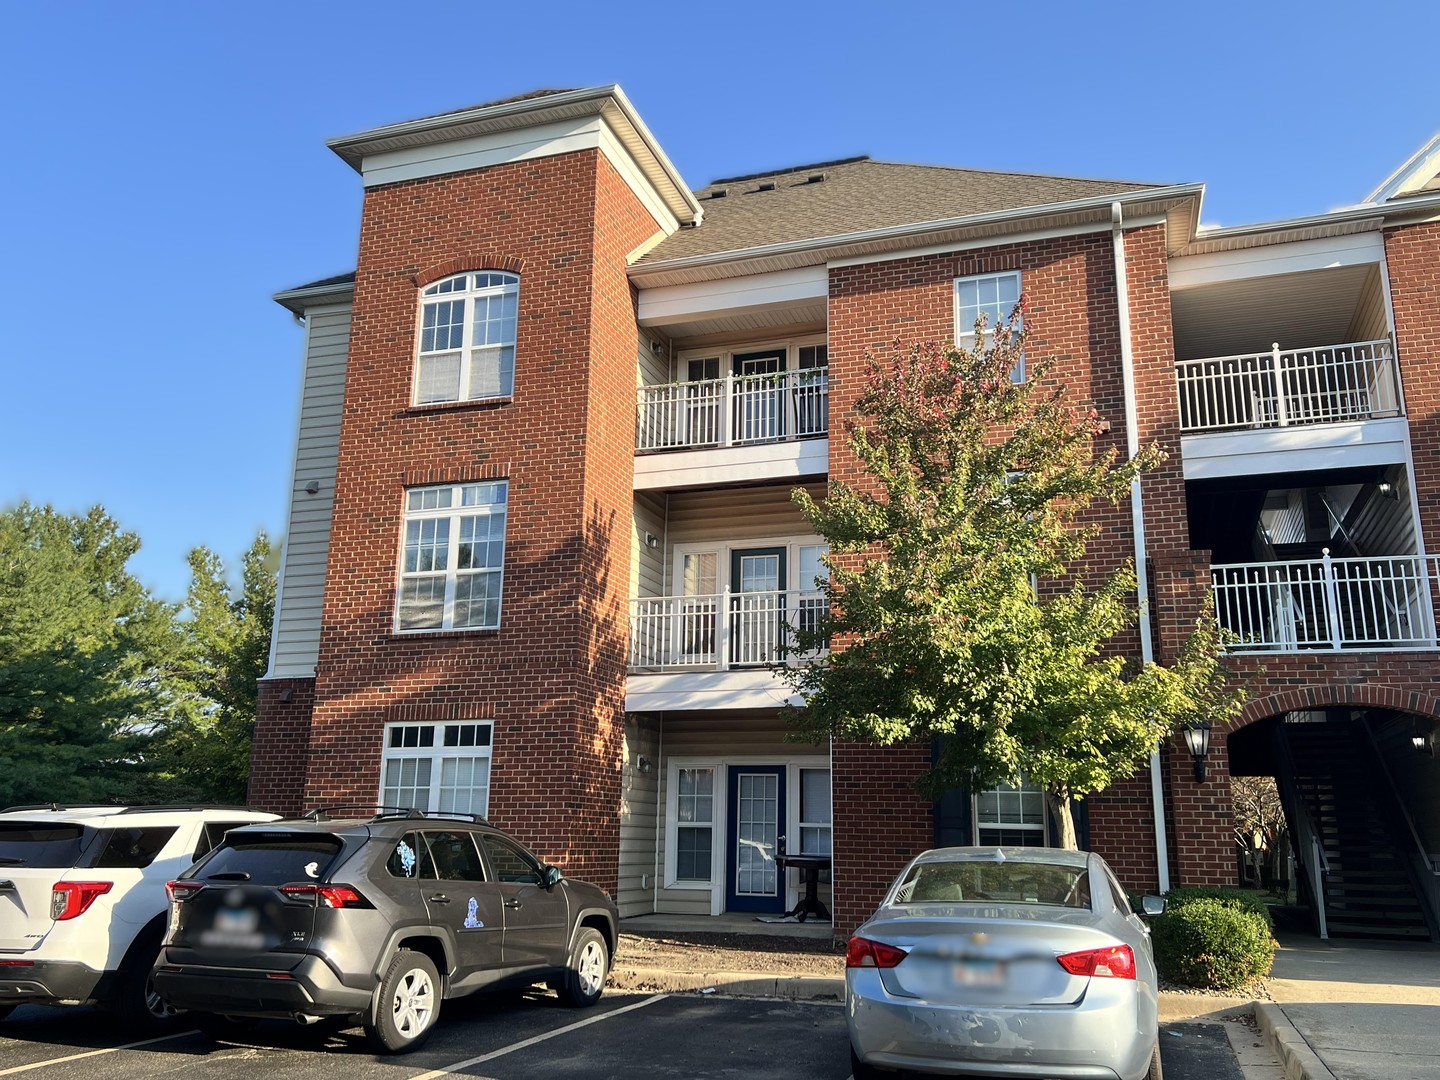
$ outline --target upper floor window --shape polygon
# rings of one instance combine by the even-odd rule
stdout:
[[[965,349],[984,349],[993,345],[996,326],[1010,318],[1021,295],[1021,276],[1019,270],[956,279],[956,344]],[[975,341],[975,323],[983,315],[985,319],[984,341]],[[1017,383],[1025,380],[1023,357],[1012,371],[1012,377]],[[1018,315],[1013,328],[1021,327]]]
[[[402,562],[397,604],[397,628],[401,631],[467,629],[493,629],[499,627],[508,491],[507,480],[408,489],[406,493]]]
[[[513,395],[519,278],[514,274],[491,271],[461,274],[430,285],[423,292],[414,399],[416,405],[507,397]]]

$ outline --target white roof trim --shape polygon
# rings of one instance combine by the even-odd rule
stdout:
[[[1405,161],[1365,198],[1364,203],[1382,203],[1397,196],[1407,194],[1420,188],[1440,171],[1440,133],[1437,133]]]
[[[360,173],[365,158],[376,154],[442,143],[502,131],[523,129],[568,118],[603,115],[675,218],[684,222],[698,222],[704,214],[699,203],[619,86],[612,84],[475,108],[381,127],[327,141],[327,146]]]

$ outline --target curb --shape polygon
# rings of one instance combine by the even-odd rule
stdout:
[[[1279,1005],[1272,1003],[1256,1003],[1255,1010],[1258,1026],[1282,1062],[1286,1080],[1335,1080],[1334,1074],[1326,1067],[1315,1052],[1299,1033]]]
[[[774,976],[736,972],[683,973],[660,969],[635,968],[621,964],[610,972],[607,985],[616,991],[688,992],[710,990],[721,996],[767,998],[802,1001],[844,1001],[844,979],[810,976]]]

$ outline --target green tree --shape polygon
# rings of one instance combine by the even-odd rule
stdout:
[[[239,589],[232,593],[222,558],[203,546],[188,554],[192,577],[186,601],[187,617],[181,625],[187,642],[174,684],[183,703],[166,728],[154,764],[165,773],[176,798],[209,802],[244,803],[247,792],[250,750],[257,709],[258,681],[266,670],[275,605],[276,570],[271,542],[262,530],[244,554]]]
[[[808,704],[791,719],[797,737],[864,740],[883,745],[938,739],[942,751],[920,787],[931,798],[956,785],[980,790],[1024,777],[1043,788],[1066,847],[1077,846],[1069,803],[1133,773],[1163,738],[1185,722],[1205,717],[1218,722],[1238,711],[1244,696],[1227,688],[1214,619],[1201,618],[1182,656],[1168,667],[1126,660],[1117,637],[1136,620],[1136,579],[1130,563],[1109,569],[1086,565],[1086,547],[1097,528],[1090,506],[1128,499],[1132,482],[1162,458],[1153,447],[1128,460],[1094,444],[1106,427],[1093,410],[1073,404],[1050,377],[1052,364],[1028,358],[1026,381],[1011,380],[1027,337],[1018,317],[987,337],[977,325],[977,350],[926,345],[896,352],[886,364],[871,358],[854,418],[845,423],[846,438],[865,474],[857,484],[833,479],[822,503],[796,488],[793,499],[829,548],[828,613],[796,634],[796,649],[832,648],[814,664],[783,671]]]
[[[141,544],[98,507],[81,517],[26,503],[0,514],[0,763],[0,803],[105,801],[122,797],[145,769],[144,756],[155,729],[171,705],[166,676],[178,646],[173,624],[174,608],[152,598],[125,567]]]

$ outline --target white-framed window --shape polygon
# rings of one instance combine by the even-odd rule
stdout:
[[[493,270],[459,274],[428,286],[421,296],[420,328],[414,383],[414,404],[419,405],[510,397],[513,393],[519,280],[517,275]]]
[[[675,769],[674,786],[674,881],[712,883],[716,840],[715,819],[716,769],[711,766],[686,766]]]
[[[1010,318],[1021,295],[1021,276],[1019,270],[959,278],[955,282],[956,330],[956,343],[965,349],[984,349],[993,344],[995,328],[999,323]],[[975,336],[975,323],[982,314],[986,320],[983,342],[977,342]],[[1012,380],[1023,383],[1025,376],[1023,356],[1012,371]],[[1020,329],[1018,317],[1012,329]]]
[[[498,628],[500,620],[508,481],[492,481],[413,488],[406,491],[400,578],[397,593],[396,629],[402,631]]]
[[[429,812],[488,813],[493,725],[490,721],[387,723],[382,758],[380,805],[389,807],[416,808]]]
[[[831,772],[829,768],[812,768],[800,767],[799,772],[799,802],[800,854],[819,855],[832,855]]]
[[[977,793],[975,799],[976,843],[982,846],[1047,846],[1043,790],[1022,777],[1020,785],[1002,784],[994,789]]]

